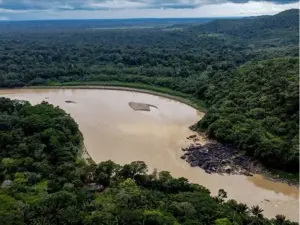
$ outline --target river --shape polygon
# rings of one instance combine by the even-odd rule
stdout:
[[[298,199],[299,195],[298,188],[290,186],[284,183],[269,181],[258,175],[251,177],[236,175],[226,175],[208,174],[199,168],[193,168],[180,157],[182,153],[181,148],[188,144],[187,136],[195,134],[187,128],[202,118],[204,114],[185,104],[166,98],[138,92],[128,91],[89,89],[6,89],[0,91],[0,96],[14,99],[27,100],[33,104],[37,104],[41,102],[46,101],[65,110],[74,118],[83,134],[85,145],[90,155],[95,162],[99,162],[110,159],[120,164],[124,164],[139,160],[144,161],[148,166],[150,173],[153,169],[170,171],[174,177],[186,177],[191,182],[198,183],[209,189],[214,196],[220,188],[227,192],[229,198],[248,204],[248,206],[257,205],[264,209],[264,216],[273,217],[279,213],[294,221],[298,221],[299,213]],[[129,106],[128,102],[148,103],[158,108],[151,107],[151,111],[135,111]],[[73,101],[76,103],[68,103],[64,101]]]

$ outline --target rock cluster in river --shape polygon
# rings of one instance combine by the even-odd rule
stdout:
[[[158,108],[155,106],[150,104],[142,103],[132,102],[130,102],[128,103],[131,108],[136,111],[150,111],[150,107]]]
[[[68,103],[72,103],[76,104],[76,102],[75,101],[67,100],[64,102]]]
[[[226,173],[231,174],[242,174],[247,176],[251,176],[255,172],[255,168],[257,164],[253,159],[240,153],[239,151],[231,146],[218,143],[209,143],[202,145],[198,143],[195,143],[186,148],[182,148],[185,154],[180,157],[185,160],[193,167],[199,167],[203,169],[208,173],[218,173],[222,174]],[[190,139],[194,139],[194,142],[197,142],[195,135],[187,138]]]

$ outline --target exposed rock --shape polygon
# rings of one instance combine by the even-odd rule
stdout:
[[[186,159],[186,155],[184,155],[179,158],[183,159]]]
[[[209,150],[207,148],[203,147],[203,148],[198,149],[198,153],[199,152],[203,154],[208,154]]]
[[[72,103],[76,104],[76,102],[74,101],[68,100],[64,102],[68,103]]]
[[[209,170],[205,170],[206,173],[211,174],[211,172]]]
[[[252,176],[254,175],[247,170],[243,169],[243,171],[242,169],[240,173],[246,176]]]
[[[225,159],[224,159],[220,162],[223,164],[229,163],[229,160]]]
[[[195,167],[198,166],[198,162],[196,161],[194,161],[190,163],[191,167]]]
[[[198,138],[193,139],[194,142],[200,141],[200,139]]]
[[[232,170],[231,166],[228,165],[224,167],[224,171],[227,173],[231,173],[232,171]]]
[[[192,139],[197,137],[197,135],[190,135],[190,136],[186,138],[188,139]]]
[[[191,154],[188,159],[188,161],[192,162],[197,161],[197,157],[196,156]]]
[[[155,106],[150,104],[142,103],[132,102],[130,102],[128,103],[131,108],[136,111],[150,111],[150,107],[158,108]]]
[[[229,145],[225,145],[218,143],[209,143],[203,146],[193,144],[186,148],[184,148],[184,154],[182,158],[186,160],[192,167],[198,166],[203,169],[204,169],[206,173],[217,173],[224,174],[222,173],[235,174],[240,174],[248,176],[253,176],[252,174],[256,164],[256,161],[247,156],[241,154],[236,149]]]

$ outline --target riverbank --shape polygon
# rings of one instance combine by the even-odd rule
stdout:
[[[172,90],[167,88],[159,87],[148,85],[137,83],[133,83],[111,82],[69,82],[65,83],[52,83],[51,85],[43,86],[26,86],[22,88],[37,89],[50,89],[54,88],[66,89],[70,89],[74,88],[79,89],[96,89],[111,90],[130,91],[144,93],[153,95],[167,98],[178,101],[185,104],[190,106],[204,113],[208,111],[208,106],[204,102],[199,100],[192,96],[184,93]]]
[[[202,112],[207,112],[208,108],[204,103],[189,95],[176,91],[166,88],[159,87],[137,83],[108,82],[69,82],[67,83],[53,83],[48,86],[28,86],[23,88],[32,89],[94,89],[111,90],[130,91],[149,94],[163,97],[178,101],[188,105]],[[281,171],[273,170],[265,167],[261,165],[259,170],[262,175],[267,179],[277,182],[283,182],[295,186],[299,186],[299,174],[291,174]]]
[[[232,175],[243,175],[247,176],[260,175],[266,179],[275,182],[285,183],[291,186],[299,187],[299,180],[297,179],[297,175],[284,173],[280,171],[274,172],[269,169],[264,167],[259,161],[252,157],[246,155],[244,151],[243,153],[233,146],[228,144],[223,144],[207,138],[205,142],[199,140],[205,135],[197,132],[197,135],[192,135],[186,138],[190,140],[190,144],[186,147],[182,148],[183,154],[180,158],[184,160],[192,167],[198,167],[203,169],[206,173],[211,174],[216,173],[221,175],[225,174]]]
[[[195,141],[186,138],[197,133],[187,129],[190,125],[195,123],[201,118],[195,109],[180,103],[148,94],[143,94],[138,92],[120,91],[111,91],[92,89],[8,89],[0,91],[2,96],[15,99],[26,100],[34,104],[46,101],[63,109],[73,117],[84,137],[84,143],[91,158],[97,163],[110,160],[122,165],[135,161],[144,161],[148,166],[150,173],[153,169],[168,171],[175,177],[184,177],[191,182],[200,184],[209,189],[213,196],[217,195],[219,189],[224,189],[228,194],[228,198],[248,204],[249,206],[258,205],[263,209],[265,217],[273,217],[278,214],[283,214],[294,221],[298,220],[298,189],[279,182],[275,183],[255,175],[251,177],[232,175],[207,174],[201,168],[193,168],[186,162],[180,159],[183,153],[180,149]],[[159,110],[155,110],[148,112],[136,112],[127,104],[132,101],[146,103],[158,106]],[[66,103],[66,99],[78,103],[74,104]]]

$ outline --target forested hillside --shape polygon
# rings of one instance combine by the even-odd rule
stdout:
[[[45,102],[32,107],[28,102],[14,101],[4,98],[0,98],[0,194],[0,225],[44,224],[87,225],[133,224],[140,225],[173,225],[177,224],[190,225],[219,225],[250,224],[273,225],[287,225],[298,224],[285,220],[285,216],[279,215],[274,219],[269,220],[263,217],[261,209],[257,206],[250,207],[232,200],[225,201],[227,193],[221,189],[217,197],[211,197],[208,190],[199,185],[191,184],[184,178],[175,179],[166,171],[158,172],[147,171],[147,166],[142,162],[135,162],[122,166],[118,165],[111,161],[102,162],[97,165],[92,162],[86,163],[81,157],[81,135],[77,125],[64,111]]]
[[[218,33],[226,34],[245,39],[259,39],[263,38],[266,39],[274,38],[279,40],[284,37],[290,39],[294,39],[295,43],[299,40],[295,39],[298,35],[297,32],[299,29],[299,9],[292,9],[280,13],[274,16],[270,16],[252,17],[238,20],[234,19],[224,20],[216,20],[208,24],[199,26],[199,30],[203,30],[207,32]]]
[[[298,160],[299,158],[299,102],[298,98],[299,92],[299,75],[298,70],[299,66],[299,62],[298,58],[284,58],[258,62],[260,63],[250,63],[240,67],[232,76],[231,82],[224,87],[218,86],[214,96],[216,102],[203,119],[199,122],[198,127],[203,130],[208,131],[210,135],[224,142],[234,143],[239,148],[245,150],[248,154],[256,157],[269,166],[276,168],[283,169],[290,172],[297,172],[299,168]]]
[[[254,156],[270,167],[296,173],[299,156],[296,150],[298,126],[298,65],[299,49],[298,45],[299,35],[299,9],[285,11],[273,16],[254,17],[241,19],[217,20],[205,24],[149,28],[145,29],[86,29],[78,27],[78,29],[52,29],[47,20],[47,30],[26,28],[26,24],[20,24],[20,29],[15,29],[0,33],[0,87],[18,87],[28,85],[59,85],[68,83],[103,82],[135,83],[161,87],[184,93],[206,103],[209,109],[208,114],[199,125],[199,129],[208,131],[210,135],[221,141],[233,143],[249,154]],[[238,112],[239,119],[226,117],[234,113]],[[254,136],[253,127],[257,131]],[[236,100],[242,98],[241,102]]]

